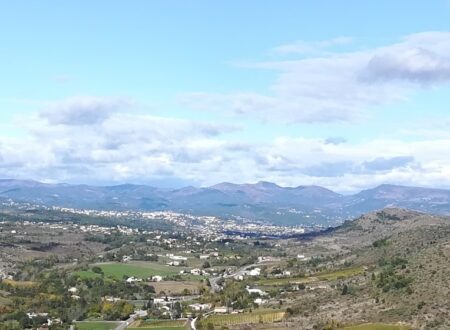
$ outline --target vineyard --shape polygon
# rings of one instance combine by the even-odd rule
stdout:
[[[201,320],[200,322],[205,328],[208,323],[211,323],[216,326],[226,326],[240,324],[245,324],[268,323],[272,323],[281,321],[285,315],[285,311],[260,311],[262,312],[243,313],[239,314],[217,315],[213,315]]]
[[[132,324],[128,329],[132,330],[139,329],[145,329],[166,330],[175,330],[186,329],[186,320],[170,320],[166,321],[160,320],[153,320],[149,321],[137,321]]]

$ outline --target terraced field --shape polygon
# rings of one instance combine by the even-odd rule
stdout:
[[[331,281],[340,279],[344,279],[359,275],[363,273],[364,271],[362,267],[354,267],[330,272],[317,273],[311,276],[303,277],[273,278],[275,279],[263,279],[257,282],[258,285],[267,286],[282,286],[288,284],[303,284],[321,281]]]
[[[256,311],[258,312],[236,314],[220,315],[213,315],[207,318],[201,320],[200,323],[205,326],[209,323],[211,323],[215,326],[227,326],[241,324],[273,323],[280,321],[284,318],[286,312],[282,311]]]
[[[379,324],[371,323],[373,324],[366,324],[358,325],[342,328],[342,330],[411,330],[411,328],[407,326],[399,325]]]
[[[153,329],[158,330],[182,330],[187,329],[187,322],[183,320],[160,321],[138,321],[134,323],[129,327],[126,329],[131,330]]]

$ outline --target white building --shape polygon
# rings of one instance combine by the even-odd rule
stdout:
[[[261,272],[261,269],[259,268],[255,268],[247,272],[247,275],[252,276],[259,276]]]
[[[195,303],[197,304],[192,304],[188,306],[193,309],[195,311],[203,311],[208,310],[212,307],[211,306],[210,304],[203,304]]]
[[[261,290],[262,289],[252,289],[248,287],[246,289],[249,294],[257,294],[261,296],[264,296],[268,294],[266,292]]]
[[[155,282],[159,282],[163,280],[163,277],[158,275],[154,275],[156,276],[152,276],[152,281]]]
[[[68,289],[68,293],[69,292],[73,294],[77,293],[78,291],[78,289],[76,287],[72,287]]]

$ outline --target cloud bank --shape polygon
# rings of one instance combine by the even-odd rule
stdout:
[[[222,181],[241,182],[271,181],[288,186],[318,184],[342,192],[353,191],[383,183],[392,183],[450,188],[450,134],[447,126],[439,131],[423,129],[413,131],[413,138],[401,139],[376,138],[358,142],[330,134],[319,138],[310,138],[272,134],[274,138],[257,141],[241,138],[247,134],[245,125],[226,124],[229,120],[220,120],[224,114],[232,114],[249,122],[263,121],[270,125],[274,123],[327,123],[363,121],[369,111],[377,111],[373,107],[406,100],[411,93],[428,87],[447,84],[450,79],[450,32],[428,32],[407,36],[397,43],[383,47],[364,49],[351,52],[330,50],[354,41],[345,38],[308,44],[300,42],[275,48],[281,59],[246,64],[253,69],[274,71],[277,75],[267,94],[245,91],[227,94],[199,92],[183,94],[180,99],[182,105],[198,110],[219,113],[214,121],[193,120],[150,115],[135,110],[137,102],[125,97],[74,97],[50,103],[32,113],[17,119],[22,135],[0,135],[0,177],[29,178],[46,181],[99,183],[104,184],[130,182],[146,183],[171,181],[184,184],[209,185]],[[242,129],[244,134],[233,134]]]
[[[426,86],[450,83],[450,32],[427,32],[407,36],[397,43],[383,47],[363,49],[351,52],[342,52],[315,53],[314,50],[328,48],[337,44],[348,42],[346,38],[342,38],[314,43],[297,42],[275,48],[276,53],[302,54],[296,59],[284,59],[242,64],[242,66],[257,70],[269,70],[277,73],[277,77],[268,88],[269,92],[265,94],[250,92],[243,92],[223,94],[215,93],[186,93],[180,97],[181,103],[190,108],[205,111],[227,112],[239,116],[245,116],[265,121],[314,123],[327,122],[351,122],[366,117],[368,109],[407,100],[412,93]]]

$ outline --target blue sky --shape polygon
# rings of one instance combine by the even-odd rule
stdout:
[[[155,1],[36,1],[0,1],[0,177],[28,178],[51,182],[111,184],[129,182],[176,186],[187,184],[208,185],[223,181],[248,182],[267,180],[284,185],[319,184],[345,193],[384,183],[392,183],[450,188],[450,92],[450,1],[444,1]]]

